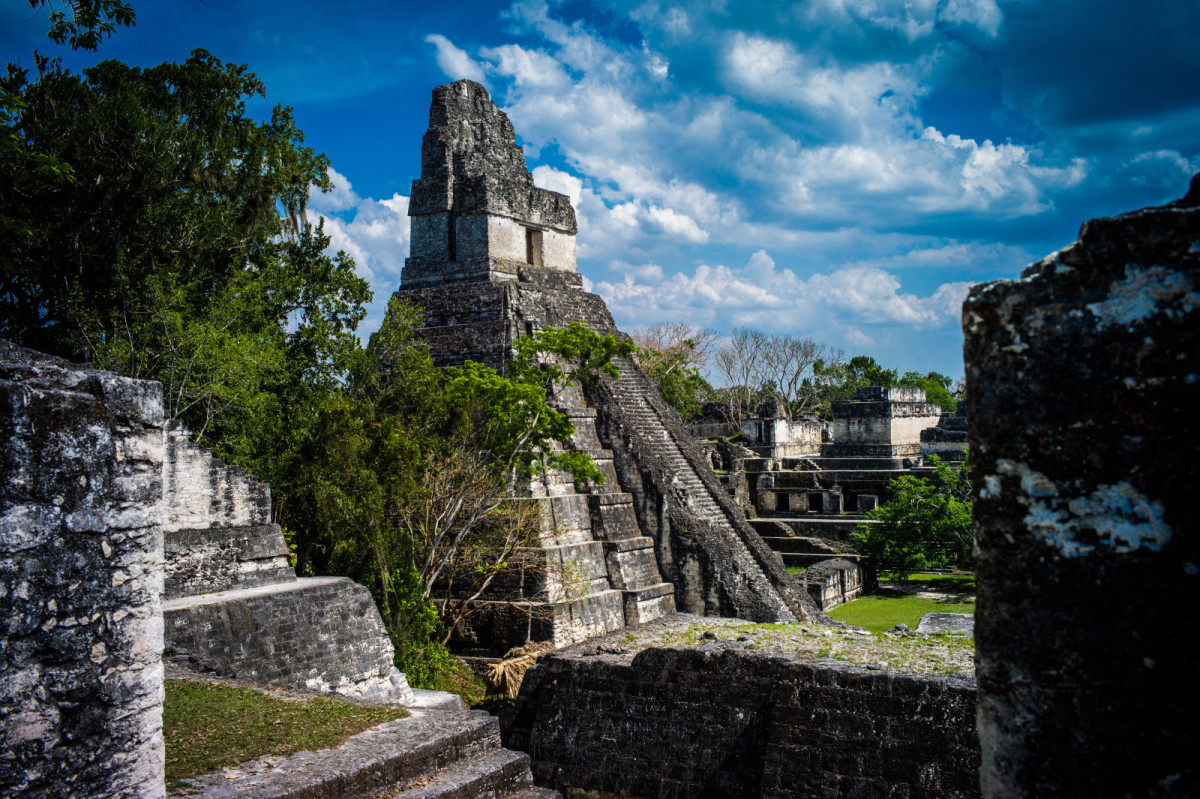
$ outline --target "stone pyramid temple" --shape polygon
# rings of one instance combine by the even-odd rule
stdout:
[[[493,606],[472,616],[463,642],[496,650],[534,640],[552,640],[560,645],[649,620],[674,611],[766,621],[802,621],[819,613],[804,592],[795,590],[782,562],[766,545],[723,490],[692,437],[633,360],[618,360],[621,376],[585,392],[577,386],[561,392],[556,401],[577,427],[571,446],[590,455],[607,477],[605,484],[578,493],[569,477],[550,473],[528,491],[541,504],[546,558],[573,565],[586,579],[587,595],[528,621],[528,614],[515,607]],[[576,264],[576,218],[569,197],[534,186],[511,122],[479,83],[464,80],[434,88],[429,127],[423,138],[421,174],[410,194],[411,249],[396,296],[424,308],[423,335],[439,365],[454,365],[470,359],[503,370],[516,337],[580,321],[599,333],[621,335],[601,297],[585,291]],[[545,592],[525,598],[534,605],[547,600]]]

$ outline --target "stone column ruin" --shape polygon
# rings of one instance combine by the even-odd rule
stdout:
[[[964,307],[965,352],[978,550],[976,645],[983,794],[988,797],[1055,796],[1184,796],[1200,794],[1200,768],[1195,731],[1200,709],[1191,613],[1200,603],[1200,538],[1197,521],[1200,474],[1200,184],[1197,177],[1183,201],[1086,223],[1077,242],[1029,267],[1019,279],[974,287]]]

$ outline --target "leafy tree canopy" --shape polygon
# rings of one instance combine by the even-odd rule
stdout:
[[[958,400],[951,395],[950,388],[953,382],[952,378],[932,371],[922,377],[919,372],[908,371],[898,381],[898,385],[913,386],[924,388],[927,401],[938,404],[944,412],[954,412],[957,408]]]
[[[48,0],[29,0],[29,4],[35,11],[50,6],[48,37],[57,44],[67,43],[73,49],[96,50],[103,39],[111,36],[118,26],[133,26],[136,16],[131,5],[119,0],[69,0],[60,6]]]
[[[871,557],[878,569],[896,572],[902,576],[925,569],[969,565],[974,542],[974,529],[972,518],[971,486],[967,461],[955,467],[944,463],[934,454],[928,458],[935,470],[931,478],[904,475],[890,482],[889,487],[894,499],[865,515],[878,523],[860,525],[852,535],[859,551]]]

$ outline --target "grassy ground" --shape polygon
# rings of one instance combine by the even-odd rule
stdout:
[[[735,619],[707,618],[692,623],[682,619],[667,619],[614,633],[604,639],[603,652],[632,658],[638,652],[650,647],[722,645],[741,648],[751,652],[782,652],[790,654],[805,662],[816,662],[825,657],[864,666],[876,666],[925,674],[941,675],[973,672],[974,639],[952,636],[895,637],[884,632],[874,633],[809,624],[756,624]]]
[[[166,680],[163,722],[166,751],[166,776],[169,787],[186,777],[212,772],[269,754],[287,755],[299,751],[335,747],[355,734],[376,725],[409,715],[404,709],[391,707],[367,707],[327,698],[292,701],[272,697],[255,690],[182,680]]]
[[[915,631],[922,615],[932,612],[974,613],[974,576],[970,574],[913,575],[903,581],[886,574],[880,576],[880,581],[890,583],[893,587],[881,587],[879,591],[832,609],[828,615],[834,619],[865,628],[873,632],[883,632],[902,622]],[[946,595],[938,598],[921,596],[919,592],[936,592]]]

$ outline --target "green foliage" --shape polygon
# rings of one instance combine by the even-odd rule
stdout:
[[[48,38],[57,44],[68,43],[72,49],[96,50],[103,38],[111,37],[117,26],[133,26],[136,16],[130,4],[114,0],[71,0],[65,3],[67,10],[63,10],[51,5],[48,0],[29,0],[29,5],[35,10],[50,5]]]
[[[950,388],[953,382],[952,378],[933,371],[924,376],[910,370],[901,377],[898,384],[905,386],[916,386],[924,389],[927,401],[938,404],[943,411],[953,413],[957,408],[958,400],[950,394]]]
[[[893,386],[899,384],[896,370],[886,369],[869,356],[860,355],[852,358],[847,363],[818,361],[813,367],[812,390],[820,398],[815,404],[820,413],[827,415],[833,402],[852,399],[859,388],[870,386]]]
[[[367,296],[366,285],[312,286],[315,276],[334,269],[320,253],[328,243],[319,231],[291,229],[287,240],[281,206],[288,214],[302,207],[310,186],[328,188],[327,159],[305,147],[288,110],[277,106],[269,123],[257,123],[245,114],[245,99],[264,92],[261,82],[243,66],[227,65],[198,49],[187,62],[140,69],[109,60],[73,76],[55,62],[39,59],[36,81],[11,66],[2,87],[21,101],[12,125],[24,158],[4,161],[0,215],[14,223],[5,227],[0,305],[0,335],[74,360],[90,360],[115,337],[126,337],[130,350],[171,349],[158,339],[152,312],[169,296],[175,311],[193,318],[224,301],[220,292],[246,290],[261,293],[264,302],[250,321],[281,324],[307,300],[349,292],[341,298],[353,306]],[[53,158],[73,179],[50,179],[30,165],[35,158]],[[147,284],[166,280],[156,296],[146,296]],[[334,325],[354,327],[353,314]]]
[[[596,386],[602,373],[614,379],[619,378],[619,370],[612,362],[613,358],[631,356],[636,348],[633,342],[626,339],[618,340],[611,334],[600,335],[577,320],[564,328],[544,328],[537,331],[532,336],[519,338],[514,344],[516,355],[507,368],[509,376],[524,383],[544,385],[550,393],[557,387],[574,380],[586,388]]]
[[[969,468],[965,462],[959,469],[945,463],[936,456],[929,456],[935,471],[933,479],[904,475],[890,482],[889,490],[895,498],[865,515],[868,519],[877,520],[878,524],[861,524],[852,535],[859,551],[871,557],[878,569],[892,571],[902,576],[925,569],[969,565],[974,541],[974,529],[971,512]]]

